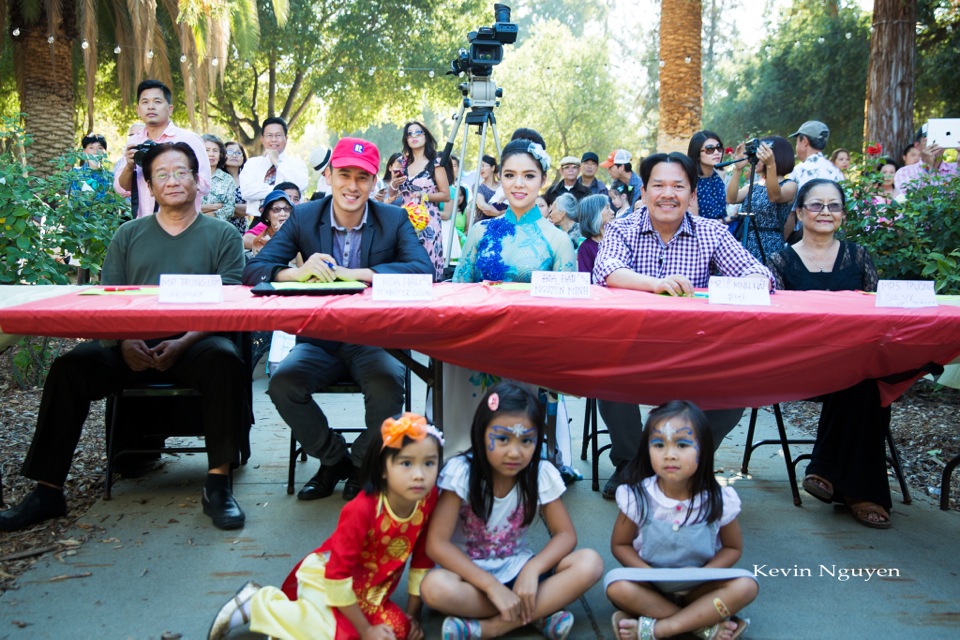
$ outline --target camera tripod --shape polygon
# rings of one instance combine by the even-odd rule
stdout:
[[[755,152],[748,152],[744,157],[717,164],[714,168],[722,168],[742,161],[747,160],[750,168],[748,182],[748,191],[743,205],[743,209],[739,214],[742,220],[743,227],[740,231],[740,240],[744,248],[748,248],[748,239],[751,228],[752,229],[762,264],[766,264],[766,256],[759,232],[759,228],[754,219],[752,198],[754,190],[756,167],[759,160]]]
[[[495,86],[492,80],[480,81],[484,89],[493,89],[489,93],[490,99],[482,98],[478,101],[489,106],[476,106],[472,98],[475,94],[474,85],[476,81],[460,85],[461,91],[465,97],[455,118],[455,126],[446,143],[440,162],[441,166],[448,166],[449,158],[461,125],[465,123],[462,142],[461,163],[465,160],[467,149],[469,131],[471,126],[476,127],[480,140],[474,182],[471,188],[469,200],[465,205],[465,232],[468,232],[471,224],[480,182],[480,168],[484,153],[488,130],[492,131],[498,159],[500,157],[501,147],[493,110],[496,105],[495,97],[500,97],[501,93]],[[460,191],[462,170],[456,177],[452,200],[454,212],[453,217],[454,224],[450,225],[450,234],[448,246],[453,246],[456,233],[456,204]],[[445,267],[449,266],[451,252],[446,252],[444,259]],[[465,112],[470,106],[470,113]]]

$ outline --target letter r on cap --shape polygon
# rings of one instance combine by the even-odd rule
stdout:
[[[364,149],[363,145],[358,143],[359,144],[355,144],[354,149],[355,153],[361,153],[361,155],[364,151]]]

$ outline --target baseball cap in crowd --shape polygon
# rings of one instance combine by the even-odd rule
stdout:
[[[321,172],[325,169],[329,162],[331,157],[331,149],[319,146],[311,151],[309,158],[310,165],[318,172]]]
[[[362,169],[376,176],[379,171],[380,157],[379,150],[374,143],[358,138],[343,138],[337,142],[332,152],[329,164],[332,168],[354,167]]]
[[[925,124],[917,130],[915,138],[915,142],[919,142],[922,139],[927,137],[927,125]]]
[[[559,166],[562,167],[566,165],[574,165],[579,166],[582,162],[574,156],[563,156],[560,161]]]
[[[799,129],[788,137],[795,137],[799,135],[803,135],[811,139],[818,139],[825,144],[829,136],[829,128],[823,123],[819,121],[807,121],[801,125]]]
[[[290,205],[291,209],[294,205],[289,196],[283,190],[273,190],[262,201],[260,210],[261,212],[260,221],[264,224],[270,225],[267,214],[272,204],[280,200],[286,201]]]
[[[581,160],[581,164],[590,161],[592,161],[599,164],[599,158],[597,154],[593,152],[587,152],[582,155]]]
[[[620,149],[610,153],[606,161],[600,164],[600,166],[608,169],[612,166],[625,164],[631,162],[632,158],[632,154],[626,150]]]

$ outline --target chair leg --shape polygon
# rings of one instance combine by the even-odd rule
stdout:
[[[592,432],[596,429],[596,422],[591,427],[591,407],[596,413],[596,400],[591,398],[587,398],[584,415],[584,421],[582,443],[581,460],[587,460],[588,448]]]
[[[306,454],[298,449],[298,444],[291,431],[290,451],[288,461],[288,473],[287,494],[291,496],[294,492],[295,474],[297,457],[298,453]]]
[[[888,459],[896,475],[903,496],[902,501],[905,504],[912,504],[912,498],[903,471],[900,456],[891,432],[890,426],[891,416],[891,408],[888,406],[883,409],[884,417],[884,427],[886,440],[889,450],[889,455]]]
[[[795,466],[796,462],[791,456],[789,448],[789,442],[786,433],[780,405],[776,402],[773,406],[787,469],[788,477],[792,493],[795,506],[801,506],[802,502],[800,496],[797,484]]]
[[[111,500],[112,496],[113,461],[115,452],[117,423],[118,419],[120,398],[116,396],[111,396],[107,401],[106,406],[107,410],[108,430],[106,440],[107,450],[103,497],[104,500]]]
[[[594,423],[594,427],[590,436],[592,461],[592,489],[595,493],[600,490],[599,483],[599,456],[600,454],[598,446],[599,426],[596,413],[591,412],[591,419]],[[595,403],[594,408],[597,408]]]
[[[950,482],[953,470],[960,464],[960,454],[948,461],[942,473],[940,501],[940,509],[944,511],[948,510],[949,506]]]
[[[748,427],[748,431],[741,468],[741,472],[744,476],[748,474],[748,467],[753,450],[756,448],[753,441],[758,414],[758,408],[752,408]]]

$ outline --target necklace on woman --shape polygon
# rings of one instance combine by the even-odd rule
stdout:
[[[813,252],[805,245],[803,247],[804,253],[809,260],[811,262],[818,268],[821,273],[828,271]],[[831,253],[835,243],[831,243],[831,244],[823,255],[827,256]]]

